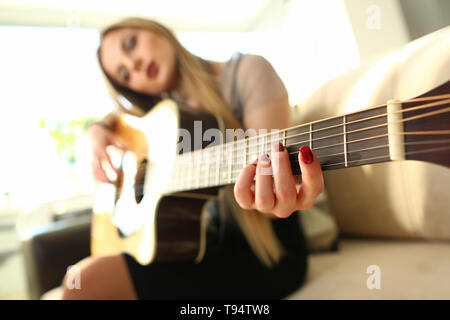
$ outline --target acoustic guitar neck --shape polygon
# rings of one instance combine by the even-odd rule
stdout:
[[[301,174],[298,158],[299,149],[307,145],[314,151],[324,171],[398,160],[418,160],[431,162],[450,167],[450,80],[439,87],[417,98],[401,101],[392,100],[387,103],[359,111],[308,123],[264,134],[250,136],[228,143],[210,146],[193,152],[183,153],[176,158],[174,171],[168,185],[167,193],[221,186],[235,183],[242,168],[264,154],[272,155],[272,145],[282,143],[288,151],[293,175]]]

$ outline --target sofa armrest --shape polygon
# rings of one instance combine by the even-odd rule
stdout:
[[[26,275],[30,299],[39,299],[47,291],[61,285],[64,276],[69,266],[90,255],[91,214],[87,214],[80,217],[67,219],[55,222],[50,225],[31,230],[27,238],[22,241],[21,247],[25,263]],[[87,213],[92,212],[89,209]]]

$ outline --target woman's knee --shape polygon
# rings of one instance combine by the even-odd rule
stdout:
[[[88,257],[82,260],[73,266],[69,267],[62,283],[63,291],[63,299],[136,299],[134,288],[123,256],[119,255],[118,256],[98,257]]]

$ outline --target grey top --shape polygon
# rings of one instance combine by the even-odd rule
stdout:
[[[246,112],[262,106],[272,100],[287,94],[287,91],[282,81],[270,63],[263,56],[248,54],[242,54],[237,51],[232,57],[224,66],[220,87],[223,96],[225,100],[231,108],[234,114],[241,123]]]

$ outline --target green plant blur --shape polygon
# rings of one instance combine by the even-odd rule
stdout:
[[[76,120],[72,120],[68,122],[54,122],[50,120],[45,118],[41,118],[39,125],[42,129],[46,130],[56,142],[56,151],[59,156],[70,164],[74,164],[76,160],[75,144],[77,140],[84,132],[89,124],[94,121],[97,121],[98,119],[94,117],[86,117]]]

